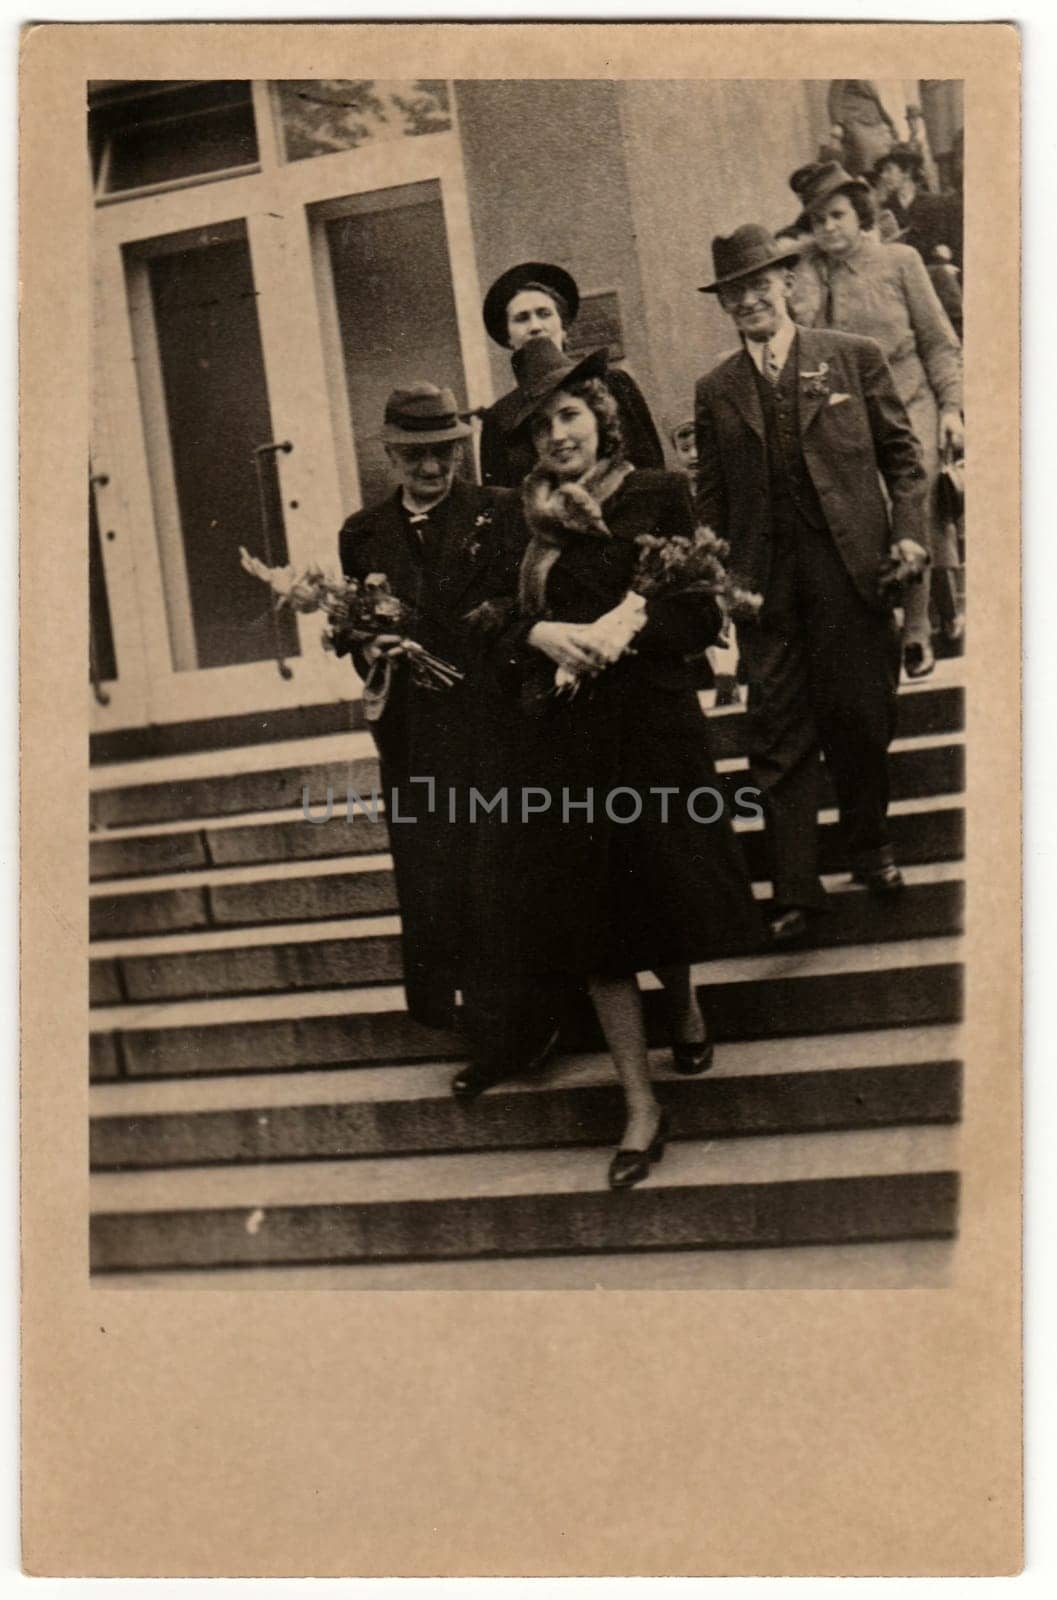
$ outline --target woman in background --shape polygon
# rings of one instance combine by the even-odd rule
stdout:
[[[960,454],[964,446],[962,353],[960,343],[942,307],[918,251],[900,242],[882,243],[867,236],[877,217],[874,196],[864,180],[851,177],[836,161],[799,168],[789,180],[810,223],[813,245],[802,257],[803,266],[816,270],[822,290],[814,325],[872,337],[880,344],[925,456],[930,488],[929,549],[931,560],[931,591],[944,633],[952,641],[960,638],[964,625],[958,608],[955,570],[959,564],[957,541],[940,512],[938,483],[944,451]],[[922,582],[909,587],[903,637],[905,671],[910,678],[926,678],[935,668],[929,616],[930,575],[927,571]]]
[[[578,312],[581,297],[575,279],[561,267],[541,262],[524,262],[507,270],[493,283],[484,300],[483,315],[487,331],[495,342],[515,352],[535,338],[546,338],[564,351],[567,333]],[[516,387],[483,412],[480,445],[481,476],[483,484],[517,488],[536,462],[532,442],[524,428],[514,429],[510,425],[518,412],[519,396]],[[665,467],[663,448],[645,399],[631,374],[615,367],[606,373],[605,384],[616,402],[624,436],[627,459],[640,468]]]

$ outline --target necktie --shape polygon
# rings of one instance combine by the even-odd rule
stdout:
[[[780,379],[781,369],[774,351],[772,344],[768,342],[765,349],[763,368],[765,375],[772,386],[776,386]]]

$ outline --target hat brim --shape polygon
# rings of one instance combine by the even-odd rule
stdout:
[[[539,284],[559,295],[568,308],[570,321],[574,320],[579,308],[580,298],[578,286],[571,274],[554,264],[541,262],[523,262],[507,270],[490,286],[483,303],[483,318],[487,332],[494,342],[508,349],[510,344],[507,322],[507,308],[511,299],[529,284]]]
[[[423,429],[405,430],[394,424],[386,423],[376,437],[383,443],[402,444],[415,444],[453,442],[470,437],[473,430],[467,423],[460,421],[443,429]]]
[[[512,433],[528,421],[553,394],[587,378],[604,376],[608,361],[608,352],[604,347],[591,352],[579,362],[565,370],[556,369],[541,380],[540,388],[530,396],[526,395],[517,409],[512,412],[510,420],[504,424],[504,432]]]
[[[795,267],[800,261],[802,252],[798,248],[791,251],[784,251],[779,255],[754,264],[736,272],[716,279],[713,283],[699,287],[697,292],[714,294],[728,285],[767,270],[781,266]]]

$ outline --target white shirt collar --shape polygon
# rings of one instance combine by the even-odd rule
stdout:
[[[763,373],[764,356],[769,344],[774,353],[779,369],[783,369],[789,354],[796,332],[796,325],[792,320],[787,318],[770,341],[754,341],[746,339],[743,341],[758,371]]]

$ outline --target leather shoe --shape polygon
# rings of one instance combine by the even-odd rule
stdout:
[[[908,679],[917,680],[931,675],[935,667],[935,656],[930,644],[909,644],[904,651],[904,669]]]
[[[451,1081],[451,1091],[454,1098],[461,1103],[469,1103],[475,1100],[482,1094],[503,1080],[508,1074],[487,1068],[478,1063],[471,1063],[459,1071]]]
[[[770,922],[770,935],[772,945],[784,948],[802,943],[808,936],[808,923],[803,911],[797,908],[790,908],[773,917]]]
[[[878,894],[896,894],[905,888],[905,879],[899,867],[891,863],[877,868],[852,872],[853,881],[866,887],[870,892]]]
[[[652,1165],[662,1160],[669,1129],[667,1113],[662,1109],[659,1116],[657,1130],[649,1146],[644,1150],[618,1149],[611,1161],[608,1172],[609,1187],[615,1189],[633,1186],[648,1176]]]
[[[710,1036],[704,1040],[699,1042],[677,1041],[672,1043],[672,1067],[675,1072],[684,1076],[702,1075],[712,1067],[714,1060],[715,1044]]]

